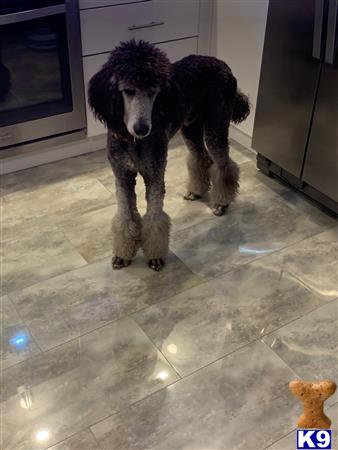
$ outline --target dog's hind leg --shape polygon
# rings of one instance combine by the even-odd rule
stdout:
[[[214,163],[210,166],[210,174],[212,187],[211,192],[211,196],[213,204],[213,213],[218,216],[220,216],[224,214],[228,206],[235,198],[239,188],[239,166],[230,158],[229,153],[228,134],[229,122],[221,128],[214,128],[214,124],[210,126],[206,125],[205,130],[205,138],[208,151]]]
[[[136,179],[136,172],[126,171],[123,172],[115,171],[116,183],[117,205],[117,213],[112,221],[112,230],[113,254],[112,265],[114,269],[119,269],[129,265],[132,259],[136,254],[141,242],[141,218],[137,210],[135,189]]]
[[[215,83],[215,87],[207,106],[204,124],[204,137],[207,150],[213,162],[210,168],[211,186],[211,197],[213,204],[213,214],[220,216],[224,214],[229,204],[235,199],[239,186],[239,169],[236,163],[232,161],[229,155],[229,145],[228,138],[230,122],[231,121],[236,100],[237,83],[234,77],[228,77],[224,78],[220,78],[218,83]]]
[[[211,160],[207,153],[204,143],[203,134],[203,122],[197,121],[187,126],[183,126],[181,132],[187,147],[189,151],[187,159],[188,176],[187,191],[184,197],[187,200],[195,200],[202,197],[209,190],[210,184],[210,179],[208,170],[211,164]]]
[[[163,204],[165,192],[164,177],[164,171],[165,161],[162,167],[158,167],[156,171],[152,170],[146,171],[142,173],[146,188],[147,211],[142,220],[142,247],[148,262],[149,267],[156,271],[161,270],[165,263],[165,259],[167,255],[169,247],[170,222],[170,218],[163,210]]]

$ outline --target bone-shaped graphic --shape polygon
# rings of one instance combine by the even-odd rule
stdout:
[[[297,424],[298,428],[308,428],[329,429],[331,425],[331,420],[324,414],[324,403],[336,390],[336,383],[328,380],[317,382],[310,382],[298,380],[294,380],[289,383],[289,389],[295,397],[296,397],[303,403],[303,413],[299,418]]]

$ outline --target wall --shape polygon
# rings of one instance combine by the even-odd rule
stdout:
[[[252,112],[247,120],[243,123],[237,126],[239,130],[247,135],[251,139],[253,131],[254,115],[257,97],[265,31],[268,4],[268,0],[216,0],[214,5],[213,18],[212,43],[212,53],[219,58],[225,61],[231,68],[238,81],[239,86],[242,91],[248,94],[253,107]]]

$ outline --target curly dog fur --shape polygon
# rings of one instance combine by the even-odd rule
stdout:
[[[228,135],[230,122],[238,123],[246,119],[250,111],[249,99],[237,89],[237,82],[230,69],[224,62],[213,57],[193,55],[187,56],[172,65],[163,51],[148,42],[132,40],[121,44],[112,51],[108,61],[89,82],[89,103],[96,117],[108,127],[108,157],[115,175],[118,206],[117,214],[113,221],[113,232],[114,252],[113,267],[118,268],[127,265],[141,245],[152,269],[158,270],[163,266],[169,245],[170,219],[163,210],[163,201],[165,193],[164,179],[169,139],[180,129],[188,150],[188,191],[185,198],[191,200],[201,197],[211,188],[214,215],[222,215],[229,204],[235,198],[239,184],[239,168],[229,155]],[[146,188],[147,212],[141,221],[136,205],[135,184],[137,173],[142,175]]]

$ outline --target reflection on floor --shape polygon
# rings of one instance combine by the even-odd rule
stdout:
[[[2,180],[2,248],[3,252],[2,341],[2,449],[104,450],[125,449],[295,449],[295,421],[301,408],[288,392],[287,383],[297,377],[308,379],[337,379],[338,332],[337,327],[337,228],[334,220],[288,188],[256,171],[253,154],[235,145],[231,154],[241,167],[241,191],[238,199],[221,219],[212,215],[207,201],[187,203],[182,198],[186,176],[185,149],[177,139],[169,152],[166,209],[172,219],[171,251],[164,272],[156,273],[148,269],[141,253],[129,268],[112,272],[110,264],[110,221],[116,209],[113,178],[103,151],[4,176]],[[336,395],[328,401],[328,414],[336,422]],[[144,211],[144,189],[140,181],[137,186],[140,210]]]

